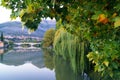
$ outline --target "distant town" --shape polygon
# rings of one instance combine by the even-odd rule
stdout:
[[[42,38],[37,37],[25,36],[12,36],[8,35],[10,36],[4,36],[6,42],[7,41],[20,42],[41,42],[42,40]]]
[[[2,32],[1,34],[0,39],[0,48],[9,49],[7,48],[13,47],[26,48],[24,47],[29,48],[35,48],[40,47],[42,39],[42,38],[37,37],[25,36],[9,36],[11,35],[7,36],[4,36]]]

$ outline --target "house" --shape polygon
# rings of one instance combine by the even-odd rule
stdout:
[[[4,49],[0,49],[0,55],[4,53]]]
[[[3,48],[4,46],[4,42],[0,41],[0,48]]]

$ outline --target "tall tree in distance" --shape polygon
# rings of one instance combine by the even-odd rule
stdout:
[[[4,36],[2,31],[1,33],[1,40],[3,43],[4,40]]]

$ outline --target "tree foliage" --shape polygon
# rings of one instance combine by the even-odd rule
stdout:
[[[86,70],[88,70],[88,66],[90,65],[87,66],[88,63],[86,63],[87,59],[86,61],[86,56],[85,56],[87,51],[84,51],[88,49],[83,49],[89,46],[86,46],[88,45],[83,43],[85,42],[80,42],[79,37],[77,36],[73,36],[75,35],[71,34],[64,29],[66,28],[61,27],[63,28],[58,29],[56,33],[55,34],[54,42],[53,44],[55,53],[57,54],[55,55],[59,55],[61,56],[66,60],[70,61],[71,66],[74,72],[77,73],[82,73]]]
[[[68,33],[69,32],[74,35],[78,37],[79,37],[80,42],[87,41],[89,41],[90,45],[91,51],[87,56],[91,62],[95,64],[95,71],[101,72],[103,76],[104,75],[108,73],[109,73],[109,76],[114,77],[120,74],[119,70],[120,66],[120,49],[119,51],[120,43],[120,36],[119,38],[120,32],[120,7],[120,0],[44,0],[2,0],[2,6],[12,9],[12,11],[11,18],[15,18],[18,16],[20,17],[22,22],[29,28],[34,30],[37,29],[37,26],[41,20],[41,18],[47,18],[45,17],[55,18],[56,20],[61,22],[61,25],[58,26],[64,26],[64,27]]]
[[[10,17],[13,19],[17,17],[20,17],[21,20],[25,26],[32,30],[36,30],[42,18],[46,18],[48,17],[53,18],[55,17],[57,21],[60,17],[58,16],[64,16],[66,14],[67,8],[66,6],[60,7],[62,6],[62,2],[64,1],[49,0],[43,1],[45,0],[2,0],[2,1],[1,5],[9,9],[12,9],[12,13]]]
[[[51,28],[52,29],[47,30],[44,35],[43,42],[43,48],[49,47],[54,45],[53,44],[54,38],[55,30]]]

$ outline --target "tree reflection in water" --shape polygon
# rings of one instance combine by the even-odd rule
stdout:
[[[53,50],[49,49],[43,49],[44,55],[44,62],[46,67],[52,70],[55,68],[56,80],[100,80],[100,78],[99,74],[92,72],[94,71],[89,72],[91,71],[88,72],[89,77],[88,78],[87,74],[84,73],[83,77],[81,74],[75,74],[71,66],[70,62],[63,59],[62,57],[54,55],[53,52],[54,54]]]
[[[60,57],[56,56],[55,59],[55,70],[56,76],[56,80],[90,80],[87,76],[85,73],[83,78],[80,74],[75,74],[72,69],[69,62],[64,60]]]
[[[55,69],[54,68],[54,61],[53,50],[51,49],[43,49],[44,55],[44,62],[45,66],[51,70]]]
[[[0,50],[0,62],[4,61],[3,60],[4,50],[2,47]]]

